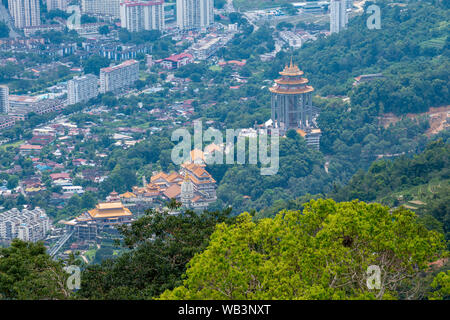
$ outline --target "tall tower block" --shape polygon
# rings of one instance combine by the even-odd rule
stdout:
[[[308,85],[308,79],[302,77],[303,73],[296,64],[294,65],[291,58],[290,66],[286,66],[284,70],[280,72],[281,78],[275,80],[275,85],[269,89],[272,93],[271,104],[273,127],[280,129],[280,134],[284,134],[288,129],[300,129],[305,130],[311,127],[313,118],[312,94],[314,88]]]

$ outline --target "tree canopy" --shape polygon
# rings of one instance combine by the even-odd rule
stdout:
[[[222,224],[218,225],[205,252],[195,256],[189,263],[183,286],[162,293],[160,299],[395,299],[402,284],[428,268],[428,263],[437,259],[444,253],[445,243],[441,234],[428,230],[417,222],[415,214],[403,208],[392,211],[387,207],[356,201],[339,203],[321,199],[306,204],[304,211],[282,211],[274,218],[254,222],[248,212],[239,216],[236,223],[231,225]],[[381,288],[370,290],[367,285],[367,267],[377,265],[381,271]]]

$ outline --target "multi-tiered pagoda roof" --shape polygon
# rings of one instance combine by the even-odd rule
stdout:
[[[302,94],[314,91],[313,87],[306,84],[310,81],[306,78],[302,78],[303,72],[298,67],[298,66],[293,64],[292,59],[289,67],[287,64],[283,71],[280,72],[281,78],[275,80],[275,84],[270,90],[272,93],[293,95],[298,94]]]

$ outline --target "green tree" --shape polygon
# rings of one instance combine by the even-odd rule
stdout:
[[[431,286],[434,290],[429,294],[429,299],[432,300],[449,300],[450,298],[450,270],[446,272],[440,272],[434,279],[431,285]]]
[[[2,21],[0,21],[0,38],[7,38],[9,37],[9,33],[10,31],[8,26]]]
[[[397,291],[404,280],[416,277],[420,270],[428,269],[428,263],[445,254],[445,243],[441,234],[428,230],[417,222],[415,214],[404,209],[391,210],[378,204],[367,204],[359,201],[337,203],[332,200],[318,199],[306,204],[303,212],[295,211],[282,211],[273,219],[263,219],[255,223],[247,212],[239,216],[236,224],[230,225],[222,224],[218,225],[206,250],[192,259],[189,263],[184,285],[161,295],[160,299],[395,299],[398,295]],[[380,266],[381,273],[381,288],[370,290],[367,285],[367,268],[372,265]]]
[[[78,294],[81,298],[98,299],[136,299],[151,298],[157,296],[167,289],[172,289],[177,286],[181,285],[181,275],[185,272],[187,263],[195,254],[199,253],[207,246],[208,240],[213,231],[216,224],[229,220],[230,210],[197,214],[191,211],[187,211],[178,215],[171,215],[166,212],[161,212],[149,210],[146,215],[133,222],[130,226],[123,226],[119,229],[124,237],[123,244],[129,250],[116,259],[103,261],[100,265],[88,266],[82,273],[83,284]],[[171,202],[170,206],[173,210],[178,204]]]
[[[14,240],[9,248],[0,248],[0,299],[67,299],[72,293],[66,289],[66,282],[69,275],[63,270],[62,262],[55,261],[46,253],[46,249],[42,243],[34,243],[24,242],[20,240]]]
[[[92,56],[83,63],[84,71],[85,74],[92,73],[98,76],[100,72],[100,69],[103,68],[108,67],[110,63],[109,59],[97,55],[93,55],[95,56]]]

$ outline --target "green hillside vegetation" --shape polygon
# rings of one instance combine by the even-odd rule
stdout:
[[[321,111],[318,122],[322,132],[320,154],[305,147],[303,142],[290,143],[290,139],[302,139],[292,134],[282,141],[280,147],[280,171],[276,177],[261,177],[256,167],[248,166],[221,167],[213,166],[208,168],[219,182],[218,195],[218,207],[231,204],[237,213],[251,207],[258,211],[273,205],[274,201],[294,199],[309,194],[326,194],[332,191],[333,184],[344,184],[360,169],[365,170],[380,156],[411,155],[422,151],[430,139],[425,134],[429,126],[428,118],[405,119],[387,128],[380,127],[379,118],[385,111],[400,114],[425,111],[432,106],[439,106],[450,101],[448,86],[450,46],[448,41],[450,11],[439,4],[421,3],[409,3],[405,10],[380,3],[383,14],[383,28],[379,30],[367,30],[364,16],[353,18],[347,31],[309,43],[293,53],[293,57],[320,95],[338,94],[349,95],[351,99],[349,103],[336,99],[315,98],[314,103]],[[280,52],[271,64],[256,63],[257,58],[251,57],[246,65],[253,71],[248,84],[235,92],[207,90],[200,104],[206,103],[211,96],[219,99],[218,104],[201,111],[204,119],[218,120],[230,127],[250,127],[256,122],[261,123],[270,117],[269,110],[270,94],[266,87],[257,87],[265,79],[274,79],[290,58],[286,53]],[[363,84],[353,88],[353,77],[361,74],[383,72],[385,79]],[[443,48],[421,49],[420,44],[431,39],[445,40]],[[328,174],[324,169],[325,161],[329,162]],[[248,97],[248,101],[237,100],[243,96]]]
[[[450,144],[440,140],[430,144],[425,151],[411,158],[405,157],[398,158],[393,161],[383,160],[373,163],[367,172],[360,171],[351,179],[347,185],[335,189],[330,196],[338,201],[347,201],[351,199],[359,199],[363,201],[375,201],[394,206],[402,205],[418,213],[422,217],[422,221],[429,227],[443,232],[450,241]]]
[[[163,294],[160,299],[346,299],[395,299],[405,295],[414,298],[422,298],[411,294],[419,284],[420,272],[428,270],[428,263],[444,254],[445,242],[442,235],[434,231],[429,231],[417,222],[415,214],[402,208],[393,211],[378,204],[368,204],[356,201],[337,203],[332,200],[319,200],[306,203],[304,212],[283,210],[273,219],[269,218],[254,222],[248,212],[239,216],[235,224],[230,225],[222,224],[218,225],[206,250],[189,261],[183,285]],[[366,286],[366,270],[371,265],[378,265],[382,271],[380,288],[372,290]]]

